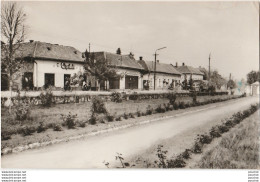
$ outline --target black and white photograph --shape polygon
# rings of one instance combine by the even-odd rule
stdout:
[[[259,158],[259,83],[260,79],[259,64],[259,1],[251,1],[105,1],[1,1],[1,170],[9,169],[58,170],[78,169],[85,170],[94,169],[135,170],[168,169],[172,170],[233,169],[240,169],[257,171],[260,167]]]

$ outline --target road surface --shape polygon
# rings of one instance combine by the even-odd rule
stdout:
[[[9,154],[1,157],[2,168],[80,168],[106,168],[102,161],[112,162],[115,161],[115,156],[117,152],[122,153],[124,158],[130,156],[140,153],[160,140],[173,137],[196,126],[202,126],[208,122],[212,121],[216,118],[220,120],[224,118],[228,114],[232,114],[236,112],[247,108],[252,104],[257,102],[259,98],[253,97],[244,98],[221,103],[220,105],[215,107],[211,105],[209,108],[203,110],[199,109],[195,112],[186,114],[179,116],[161,120],[148,124],[125,129],[87,138],[81,140],[58,144],[38,149],[30,150],[15,154]]]

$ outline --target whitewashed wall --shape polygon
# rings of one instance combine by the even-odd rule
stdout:
[[[203,80],[203,75],[198,75],[192,74],[192,79],[195,80]],[[185,79],[185,74],[182,74],[181,77],[181,81],[182,83]],[[187,78],[187,80],[190,80],[191,74],[186,74]]]
[[[142,86],[143,78],[142,79],[141,75],[140,71],[134,70],[125,69],[121,68],[117,68],[117,73],[124,76],[121,78],[120,79],[120,89],[123,90],[125,89],[125,76],[129,75],[130,76],[138,76],[138,88],[139,90],[142,89],[143,84]]]
[[[38,60],[35,60],[36,63],[34,63],[34,86],[36,87],[40,87],[44,86],[45,82],[45,73],[48,73],[55,74],[55,87],[59,87],[63,88],[64,86],[64,74],[71,74],[71,77],[74,73],[78,73],[79,71],[84,72],[83,64],[76,63],[70,62],[74,64],[74,69],[62,69],[61,66],[61,62],[57,61]]]
[[[166,80],[170,84],[172,81],[172,79],[178,82],[181,80],[181,76],[165,74],[161,73],[156,73],[156,89],[165,89],[165,86],[163,84],[163,80]],[[154,88],[154,73],[149,73],[151,74],[146,74],[143,76],[143,80],[149,80],[150,84],[149,86],[151,90],[152,89]]]

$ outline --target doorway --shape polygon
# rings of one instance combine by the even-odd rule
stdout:
[[[45,73],[45,86],[44,84],[45,89],[50,87],[51,86],[55,86],[55,74],[47,73]]]
[[[69,74],[64,74],[64,90],[70,90],[70,81],[71,75]]]
[[[33,73],[31,72],[25,72],[23,76],[22,83],[22,89],[31,90],[33,90]]]
[[[125,76],[125,89],[138,89],[138,76]]]

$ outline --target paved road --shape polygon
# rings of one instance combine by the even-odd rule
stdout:
[[[246,108],[251,104],[257,102],[259,98],[253,97],[252,97],[226,102],[216,107],[212,107],[184,115],[166,119],[145,125],[135,127],[96,136],[82,140],[59,144],[39,149],[31,150],[16,154],[7,155],[2,157],[2,167],[5,168],[104,168],[103,160],[105,160],[110,162],[115,160],[116,151],[122,153],[125,157],[140,153],[162,139],[166,139],[177,135],[185,130],[188,130],[196,126],[200,126],[217,118],[221,120],[226,114],[230,114]]]

